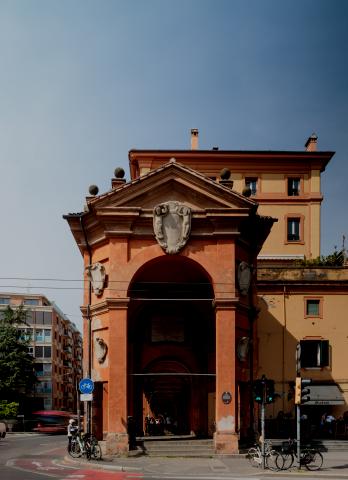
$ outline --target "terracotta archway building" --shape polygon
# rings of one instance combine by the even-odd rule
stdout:
[[[215,451],[222,453],[238,452],[238,438],[245,436],[253,426],[251,382],[256,368],[252,347],[255,333],[256,295],[253,268],[258,254],[275,220],[257,214],[258,203],[233,190],[233,181],[215,180],[174,159],[175,152],[164,152],[157,167],[141,171],[133,167],[143,152],[131,151],[130,155],[132,179],[128,184],[121,178],[113,178],[111,191],[88,198],[84,213],[65,215],[83,257],[85,267],[95,265],[102,287],[90,293],[87,272],[83,311],[84,319],[84,353],[91,351],[91,357],[85,354],[85,373],[90,360],[91,375],[96,385],[93,407],[93,429],[105,440],[109,452],[128,451],[127,418],[133,415],[138,433],[144,432],[147,415],[169,415],[179,433],[214,434]]]

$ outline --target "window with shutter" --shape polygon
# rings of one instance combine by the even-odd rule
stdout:
[[[300,340],[301,350],[301,368],[320,368],[329,366],[329,344],[328,340]]]

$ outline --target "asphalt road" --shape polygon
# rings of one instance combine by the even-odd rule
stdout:
[[[325,454],[325,461],[329,467],[319,472],[307,472],[301,471],[299,475],[295,472],[276,472],[275,475],[269,472],[250,468],[245,460],[237,463],[241,465],[238,469],[234,460],[226,461],[226,471],[220,471],[216,476],[211,469],[203,475],[198,475],[199,469],[192,468],[184,473],[181,469],[176,471],[167,467],[172,463],[165,459],[153,459],[146,469],[146,473],[113,471],[107,469],[107,464],[102,465],[97,469],[91,468],[87,462],[81,464],[73,463],[67,463],[64,459],[67,454],[66,447],[67,441],[66,436],[56,436],[32,434],[13,434],[0,441],[0,480],[40,480],[44,479],[69,480],[134,480],[138,479],[149,480],[161,479],[174,480],[214,480],[218,479],[235,480],[241,479],[248,480],[265,480],[277,477],[290,478],[305,476],[307,480],[322,478],[348,479],[348,473],[347,452]]]
[[[124,480],[139,477],[138,475],[122,472],[107,472],[85,468],[64,465],[63,460],[66,454],[66,445],[67,441],[65,436],[57,436],[26,434],[10,434],[0,441],[0,476],[1,480],[41,480],[45,479],[68,480],[78,479],[89,480]]]

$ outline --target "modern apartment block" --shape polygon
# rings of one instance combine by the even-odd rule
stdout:
[[[49,301],[44,295],[5,293],[0,293],[0,312],[8,306],[14,309],[23,304],[27,313],[26,324],[18,326],[23,336],[30,339],[29,353],[35,358],[35,370],[39,381],[36,386],[30,398],[30,410],[63,410],[75,412],[77,404],[77,388],[78,382],[82,377],[82,337],[77,328],[57,306],[54,302]]]

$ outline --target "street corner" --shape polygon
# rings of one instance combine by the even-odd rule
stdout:
[[[77,458],[75,459],[67,455],[62,459],[57,459],[53,461],[57,466],[64,466],[77,469],[77,468],[86,469],[97,471],[101,470],[107,472],[121,472],[136,475],[142,475],[141,468],[134,466],[120,465],[114,463],[110,460],[102,459],[98,461],[89,460],[82,458]]]

